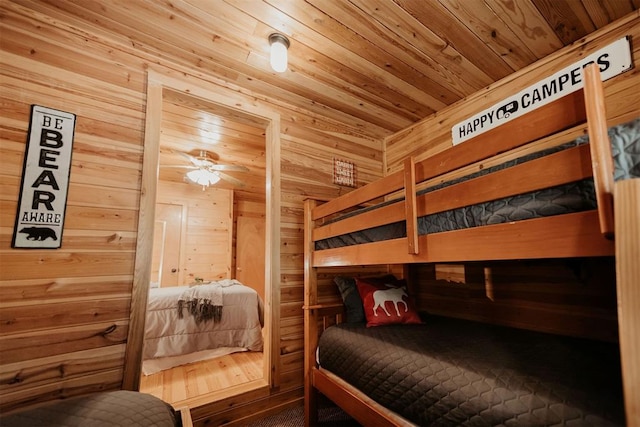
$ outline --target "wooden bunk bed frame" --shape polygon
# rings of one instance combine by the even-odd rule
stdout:
[[[315,425],[317,421],[317,391],[321,392],[364,425],[388,426],[411,425],[407,420],[381,406],[330,372],[317,367],[316,350],[321,330],[342,320],[343,304],[324,304],[318,294],[318,268],[325,267],[517,259],[607,256],[616,255],[619,329],[626,417],[630,425],[640,425],[640,369],[636,362],[640,357],[640,342],[636,335],[640,327],[640,265],[640,178],[613,183],[613,165],[607,130],[602,81],[596,64],[585,69],[585,88],[513,120],[470,141],[450,148],[420,162],[408,157],[404,163],[404,169],[325,203],[314,200],[305,201],[304,319],[305,327],[305,425]],[[418,236],[417,217],[427,214],[576,181],[592,176],[594,180],[598,210],[588,211]],[[586,120],[591,144],[576,147],[418,197],[415,190],[421,184],[438,182],[439,177],[474,164],[569,128],[583,127]],[[401,220],[406,221],[407,237],[332,249],[315,250],[315,241]],[[404,199],[368,214],[325,224],[324,220],[343,212],[399,193],[404,192]],[[614,193],[615,197],[615,222],[618,232],[614,228]]]

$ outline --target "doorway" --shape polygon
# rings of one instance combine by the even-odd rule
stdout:
[[[279,292],[277,286],[279,274],[279,179],[279,116],[275,113],[249,106],[240,110],[238,100],[228,98],[198,86],[150,70],[149,72],[142,189],[136,262],[128,343],[126,354],[127,360],[135,360],[137,363],[126,363],[125,368],[123,388],[137,389],[140,381],[140,367],[144,333],[144,320],[149,286],[153,268],[153,248],[151,236],[155,234],[155,221],[157,181],[161,153],[160,138],[162,115],[162,102],[168,96],[177,96],[188,102],[196,102],[214,110],[222,119],[245,120],[260,126],[263,131],[266,146],[264,152],[266,167],[265,176],[264,245],[264,320],[265,326],[262,376],[235,390],[227,390],[223,397],[251,390],[276,386],[280,379],[271,373],[279,371],[274,367],[279,366],[279,355],[273,341],[278,334],[278,317],[272,308],[278,306]],[[208,403],[205,399],[199,398],[198,404]],[[212,396],[212,402],[217,396]]]

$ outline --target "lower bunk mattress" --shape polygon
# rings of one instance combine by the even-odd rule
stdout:
[[[382,405],[416,424],[426,426],[495,426],[499,425],[530,426],[570,425],[591,426],[621,426],[625,424],[619,352],[617,344],[553,335],[436,316],[431,316],[423,324],[389,325],[368,328],[363,324],[345,323],[325,329],[319,341],[318,356],[321,368],[331,371]]]
[[[596,203],[593,178],[579,181],[518,195],[418,217],[418,233],[421,235],[529,219],[579,212],[596,209]],[[614,163],[614,180],[640,178],[640,118],[628,122],[609,128],[608,132],[611,144]],[[403,221],[328,238],[315,242],[315,249],[319,250],[406,237],[406,222]],[[448,182],[443,183],[420,191],[418,195],[430,192],[548,155],[562,150],[588,143],[588,136],[583,136],[565,144],[521,157]],[[342,215],[332,221],[349,217],[399,201],[395,199]]]

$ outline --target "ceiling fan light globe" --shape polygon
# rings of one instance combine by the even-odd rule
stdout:
[[[221,179],[217,173],[209,171],[205,169],[196,169],[186,173],[187,178],[192,182],[205,187],[216,183]]]

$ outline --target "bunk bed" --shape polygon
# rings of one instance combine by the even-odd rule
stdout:
[[[621,355],[625,408],[627,420],[640,416],[637,400],[640,377],[634,362],[639,351],[634,334],[640,322],[636,314],[639,298],[636,284],[640,277],[636,261],[640,255],[638,247],[640,179],[628,179],[614,182],[602,84],[597,66],[585,68],[585,88],[474,138],[419,162],[412,158],[405,159],[404,169],[328,202],[305,200],[305,423],[312,426],[317,420],[317,391],[326,395],[364,425],[413,425],[391,402],[383,406],[384,398],[367,394],[343,378],[354,372],[350,381],[357,382],[358,376],[367,374],[372,383],[376,373],[358,371],[358,367],[366,363],[364,359],[350,364],[348,349],[356,336],[364,335],[365,342],[387,345],[391,337],[368,337],[384,331],[365,327],[356,332],[351,324],[343,323],[344,304],[325,303],[318,290],[318,269],[326,267],[522,259],[616,256],[620,346],[615,348]],[[568,208],[499,222],[493,217],[487,221],[474,223],[465,207],[471,205],[485,209],[485,204],[497,199],[512,198],[549,188],[572,187],[577,183],[594,187],[595,200]],[[554,135],[585,126],[586,121],[590,143],[555,147],[543,156],[533,153]],[[465,368],[466,358],[455,351],[447,355],[463,377],[476,367],[477,361]],[[430,231],[433,216],[443,212],[448,216],[446,227]],[[347,341],[317,350],[320,335],[327,342],[337,335]],[[417,418],[419,424],[450,425],[445,418]],[[391,336],[396,337],[423,325],[401,325]],[[454,338],[462,341],[451,345],[460,349],[473,340],[472,334]],[[548,408],[560,404],[566,414],[577,409],[560,401],[547,401]],[[450,227],[451,215],[461,217],[467,228]],[[380,366],[393,365],[392,360],[404,358],[402,352],[376,363]],[[490,340],[509,332],[491,330],[481,333]],[[335,371],[342,365],[352,366],[339,376],[326,367],[332,364]],[[604,425],[619,425],[619,414],[603,420]],[[492,409],[483,408],[486,419],[478,415],[479,425],[491,418]],[[397,395],[403,387],[392,389],[392,400],[400,401],[407,396]],[[458,330],[477,330],[481,325],[457,325]],[[444,326],[448,332],[437,337],[455,336],[456,327]],[[425,324],[450,324],[445,320],[429,319]],[[388,356],[391,349],[380,347],[376,353]],[[509,163],[507,168],[493,162],[496,157]],[[405,378],[414,378],[419,370],[404,373]],[[513,350],[528,353],[527,344]],[[475,419],[467,413],[456,421]],[[348,352],[334,355],[336,346]],[[490,364],[474,371],[493,370]],[[527,153],[523,162],[518,161],[520,153]],[[507,416],[498,423],[517,419]],[[413,344],[404,342],[398,345],[410,348]],[[580,387],[562,382],[561,387]],[[482,339],[472,346],[482,348]],[[470,179],[459,177],[474,172]],[[453,184],[443,183],[454,176]],[[497,404],[494,411],[506,409]],[[615,233],[616,226],[626,233]],[[434,405],[444,405],[437,398]],[[538,375],[525,370],[526,375]]]

